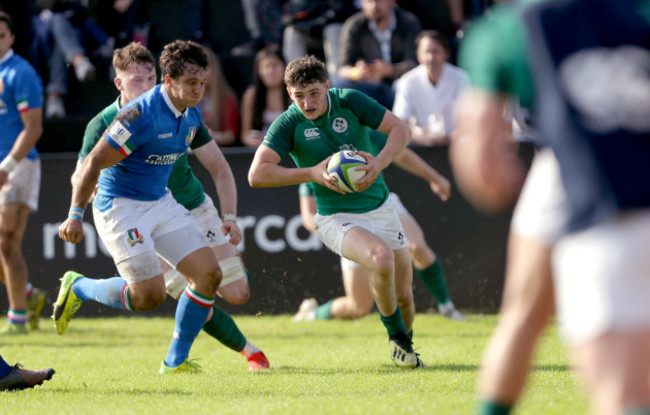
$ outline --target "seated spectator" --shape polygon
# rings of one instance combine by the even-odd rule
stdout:
[[[284,81],[285,62],[279,45],[270,45],[259,51],[256,55],[253,72],[253,84],[244,93],[242,100],[242,143],[249,147],[258,147],[262,141],[266,131],[271,124],[291,103]]]
[[[355,6],[356,0],[288,0],[289,14],[285,24],[282,48],[286,63],[308,54],[308,45],[311,38],[322,38],[322,50],[331,80],[337,76],[340,37],[344,20],[360,10]]]
[[[225,79],[218,57],[214,52],[207,48],[205,48],[210,60],[207,77],[205,92],[203,98],[199,104],[203,118],[203,122],[219,146],[230,146],[235,144],[239,130],[239,113],[237,97]]]
[[[392,110],[398,117],[408,122],[411,127],[412,137],[412,143],[416,145],[429,146],[448,143],[450,134],[453,129],[453,109],[460,94],[469,84],[468,75],[461,69],[448,63],[450,49],[447,37],[439,32],[427,29],[419,34],[416,41],[417,58],[419,65],[402,76],[396,83],[396,93],[395,102]]]
[[[132,41],[138,41],[141,43],[147,43],[139,41],[145,40],[137,37],[142,35],[142,28],[145,24],[145,9],[144,4],[146,0],[95,0],[95,5],[93,9],[93,14],[99,26],[103,28],[106,32],[113,40],[115,48],[121,48],[127,45]]]
[[[415,40],[422,27],[416,15],[395,6],[394,0],[362,0],[362,11],[355,14],[346,20],[342,28],[339,62],[341,66],[338,73],[340,79],[333,81],[333,87],[358,89],[388,108],[393,106],[394,94],[391,88],[393,81],[417,65],[414,44]]]
[[[110,57],[113,47],[106,33],[93,21],[89,17],[89,9],[79,1],[64,0],[51,2],[43,1],[39,3],[42,9],[35,22],[40,38],[35,41],[43,49],[42,53],[47,60],[49,69],[46,91],[47,96],[45,114],[48,119],[65,117],[66,113],[64,98],[68,91],[68,67],[72,66],[76,78],[81,82],[86,82],[94,79],[96,70],[86,51],[97,51],[102,57]]]

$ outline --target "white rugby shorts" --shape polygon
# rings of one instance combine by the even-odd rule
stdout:
[[[575,345],[590,341],[607,332],[620,331],[650,330],[650,302],[648,298],[650,290],[650,209],[631,213],[627,213],[584,231],[562,237],[556,244],[553,256],[553,267],[557,308],[560,325],[569,343]]]
[[[190,212],[193,218],[199,226],[209,246],[214,247],[223,245],[229,243],[229,236],[225,235],[220,231],[223,223],[218,211],[214,204],[212,199],[206,194],[205,199],[199,206],[191,210]]]
[[[0,190],[0,205],[18,204],[25,205],[33,212],[37,210],[38,206],[39,195],[41,176],[41,163],[40,159],[31,160],[24,157],[16,166],[8,176],[8,181]]]
[[[169,191],[160,199],[155,201],[142,201],[121,197],[113,199],[112,207],[103,212],[93,208],[95,225],[99,235],[112,256],[120,274],[128,283],[146,280],[162,274],[157,255],[158,255],[175,268],[180,261],[192,252],[208,246],[199,227],[188,211],[181,205],[177,203]]]
[[[555,156],[551,149],[545,147],[535,155],[513,215],[511,223],[511,230],[521,236],[537,239],[548,244],[552,244],[563,235],[567,220],[566,196],[560,173],[559,165]]]
[[[325,216],[316,214],[314,220],[314,226],[319,237],[324,244],[337,255],[341,255],[341,247],[344,237],[349,230],[355,227],[361,227],[376,235],[386,242],[389,247],[394,250],[400,249],[408,247],[408,242],[393,203],[390,198],[376,209],[365,213],[356,214],[343,212]]]

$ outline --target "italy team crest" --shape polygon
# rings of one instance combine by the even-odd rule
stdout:
[[[131,245],[129,246],[133,246],[138,243],[143,243],[143,237],[136,228],[132,228],[127,231],[127,242]]]
[[[196,128],[195,126],[191,126],[188,131],[188,135],[186,137],[186,145],[189,146],[193,140],[196,134]]]

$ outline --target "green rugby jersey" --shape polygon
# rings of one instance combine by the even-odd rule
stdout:
[[[201,183],[190,168],[187,153],[176,161],[173,167],[167,186],[171,191],[174,198],[187,209],[191,210],[199,206],[205,199],[204,189]],[[85,131],[82,146],[78,156],[79,160],[83,160],[90,152],[101,138],[103,133],[111,123],[121,108],[120,96],[116,101],[108,106],[92,119],[88,124]],[[206,127],[202,123],[190,147],[194,149],[198,148],[207,143],[212,139]]]
[[[328,109],[326,113],[314,121],[308,120],[294,104],[275,120],[267,132],[262,144],[277,152],[282,159],[290,155],[299,168],[307,168],[316,165],[334,153],[344,149],[351,149],[365,151],[376,156],[383,147],[374,142],[365,127],[377,128],[383,119],[386,109],[368,96],[355,90],[332,88],[328,94]],[[319,215],[329,215],[342,212],[353,213],[364,213],[377,208],[388,199],[389,191],[381,174],[366,191],[349,193],[342,195],[316,183],[312,183]]]
[[[459,51],[459,66],[466,70],[474,86],[489,92],[499,92],[519,97],[521,105],[527,108],[532,108],[534,97],[534,87],[529,65],[528,38],[528,32],[522,17],[522,8],[538,0],[521,0],[514,4],[506,4],[496,5],[491,8],[490,16],[479,19],[471,26],[461,44]],[[642,15],[650,19],[650,0],[636,0],[636,6]]]

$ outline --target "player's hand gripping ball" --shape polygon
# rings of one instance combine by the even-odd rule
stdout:
[[[337,186],[347,193],[356,191],[354,183],[366,174],[366,170],[357,170],[356,167],[368,164],[367,163],[366,159],[362,156],[351,150],[343,150],[334,154],[328,163],[327,168],[328,174],[336,180],[333,184]]]

